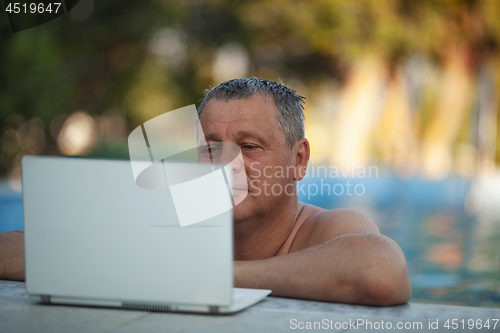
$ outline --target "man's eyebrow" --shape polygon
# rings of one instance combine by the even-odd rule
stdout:
[[[215,133],[208,133],[210,134],[205,134],[205,139],[207,142],[210,141],[221,141],[220,136]]]
[[[247,137],[253,138],[263,143],[268,143],[268,140],[262,135],[255,131],[240,131],[236,133],[236,136],[239,138],[249,138]]]
[[[240,139],[243,138],[252,138],[264,144],[269,144],[270,140],[256,131],[251,131],[243,130],[245,131],[240,131],[236,132],[236,138]],[[204,135],[207,142],[212,141],[218,142],[222,141],[220,136],[216,133],[209,133]]]

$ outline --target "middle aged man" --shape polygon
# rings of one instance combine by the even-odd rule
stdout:
[[[398,245],[388,237],[382,236],[373,221],[361,213],[346,209],[327,210],[299,202],[295,183],[304,177],[310,153],[309,143],[304,137],[303,98],[281,83],[255,78],[246,78],[227,81],[209,90],[198,111],[208,146],[221,142],[228,142],[238,145],[242,153],[246,175],[245,186],[233,185],[233,196],[247,195],[234,209],[234,274],[236,287],[270,289],[273,295],[318,300],[373,305],[393,305],[407,302],[411,295],[411,287],[404,255]],[[0,234],[0,279],[24,280],[23,240],[22,232],[6,232]],[[233,169],[244,166],[233,165]]]
[[[236,287],[272,289],[273,295],[339,302],[375,305],[393,305],[407,302],[412,293],[404,254],[394,241],[380,234],[374,222],[361,213],[346,209],[327,210],[299,202],[295,183],[304,177],[310,153],[309,143],[304,137],[303,98],[281,83],[257,78],[247,78],[227,81],[209,90],[198,111],[207,143],[228,142],[238,145],[242,153],[247,175],[248,194],[242,202],[234,208],[235,263],[234,270]],[[243,186],[232,191],[246,191]]]

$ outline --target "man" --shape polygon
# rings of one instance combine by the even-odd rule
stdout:
[[[229,80],[209,90],[198,111],[201,124],[208,146],[221,142],[230,142],[240,147],[244,165],[233,164],[234,173],[238,174],[244,166],[247,177],[245,186],[233,185],[233,196],[247,195],[234,209],[234,275],[236,287],[271,289],[273,295],[298,298],[371,305],[393,305],[407,302],[411,295],[411,288],[404,254],[395,242],[380,234],[375,224],[366,216],[356,211],[345,209],[326,210],[299,202],[295,183],[304,177],[310,153],[309,143],[304,137],[303,98],[281,83],[255,78]],[[24,279],[24,270],[22,262],[22,234],[12,232],[0,235],[0,272],[0,278]]]

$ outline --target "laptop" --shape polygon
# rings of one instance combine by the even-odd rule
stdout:
[[[22,159],[22,174],[25,244],[26,288],[30,298],[40,303],[114,307],[155,311],[168,311],[214,313],[232,313],[240,311],[264,299],[271,291],[265,290],[233,288],[233,224],[232,209],[222,210],[181,225],[179,209],[171,190],[164,188],[149,189],[137,186],[132,173],[130,161],[65,157],[27,156]],[[198,199],[183,205],[198,214],[210,210],[217,195],[205,188],[195,195]],[[202,165],[191,163],[171,163],[167,165],[173,170],[191,170],[203,174]]]

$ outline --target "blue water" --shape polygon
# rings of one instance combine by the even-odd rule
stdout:
[[[23,229],[23,215],[22,194],[18,192],[3,190],[5,191],[0,191],[0,232],[11,230],[19,230]]]

